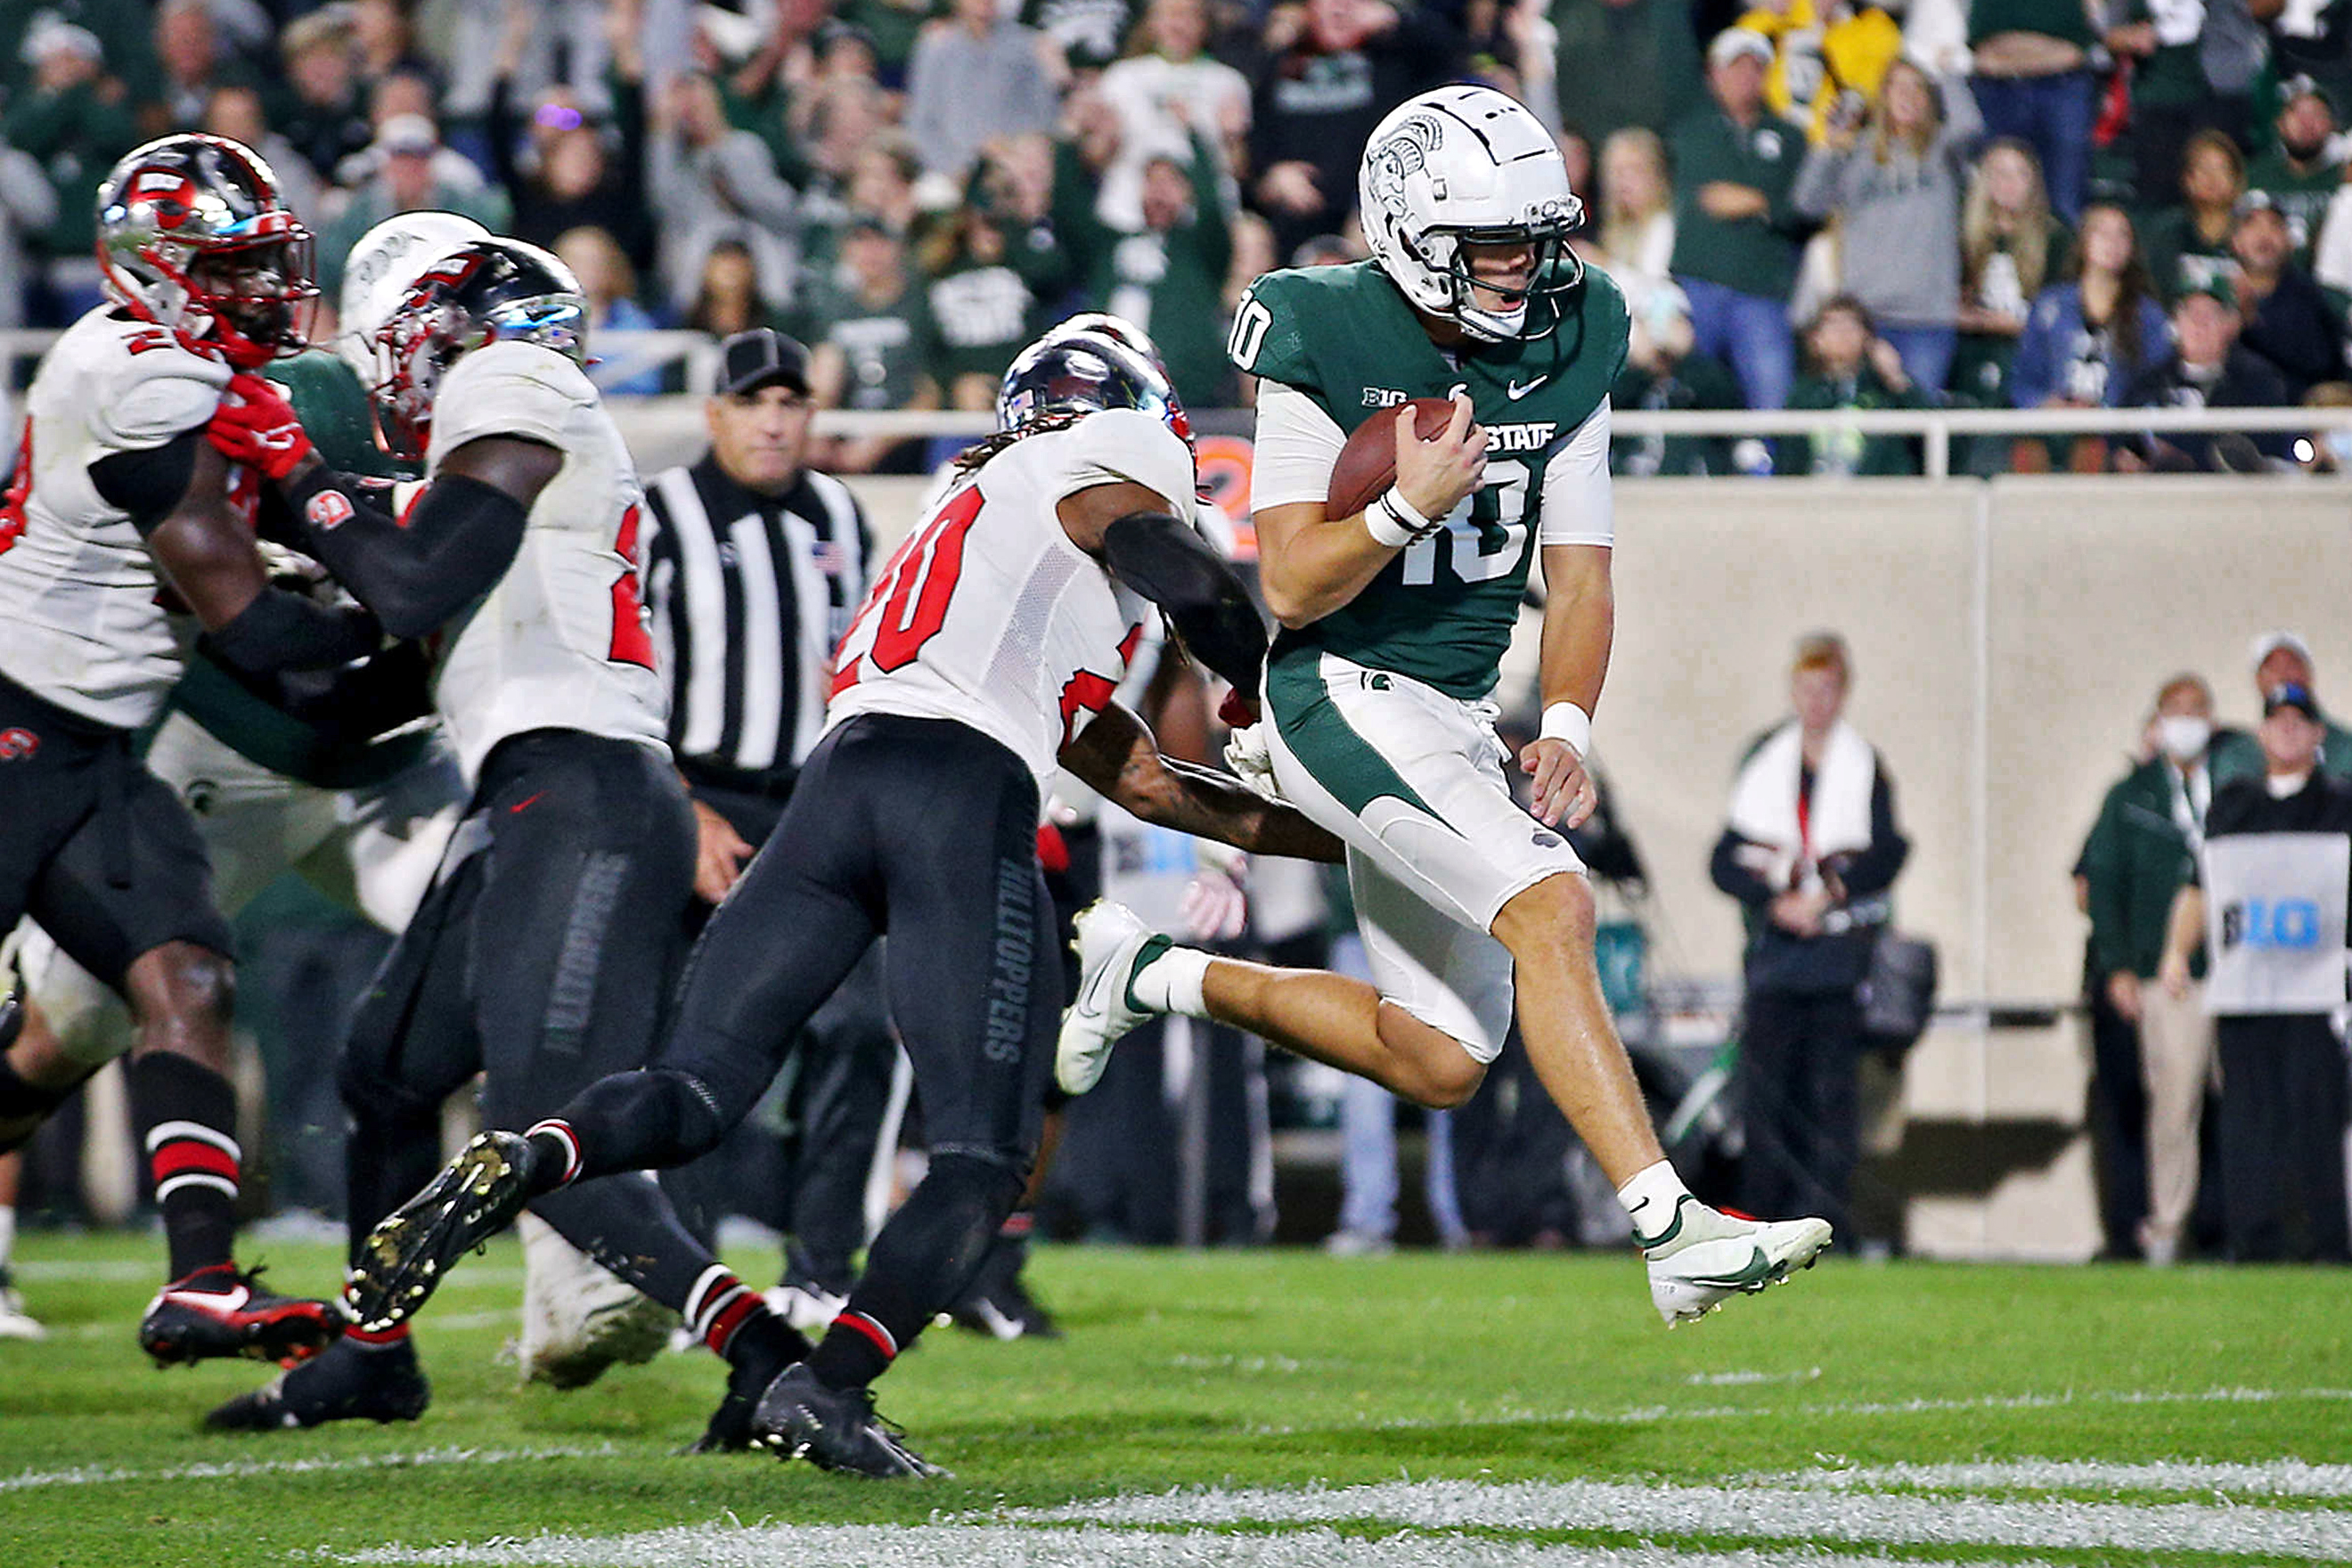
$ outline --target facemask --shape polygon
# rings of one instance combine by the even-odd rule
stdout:
[[[2177,763],[2187,763],[2201,755],[2207,747],[2211,734],[2211,724],[2207,719],[2191,715],[2168,715],[2159,718],[2158,724],[2159,744],[2166,754]]]

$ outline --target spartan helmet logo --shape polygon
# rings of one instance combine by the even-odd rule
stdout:
[[[1415,114],[1402,121],[1388,139],[1369,152],[1366,162],[1368,181],[1372,195],[1387,211],[1401,221],[1409,216],[1404,186],[1408,177],[1423,170],[1443,139],[1442,123],[1433,115]]]

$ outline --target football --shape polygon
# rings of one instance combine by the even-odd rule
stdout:
[[[1326,518],[1340,518],[1360,512],[1393,483],[1395,476],[1394,430],[1397,407],[1378,410],[1360,424],[1344,444],[1332,472],[1327,491]],[[1416,437],[1423,440],[1433,439],[1444,432],[1454,413],[1452,400],[1423,396],[1397,406],[1409,406],[1414,411]]]

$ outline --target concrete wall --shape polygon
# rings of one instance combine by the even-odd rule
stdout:
[[[1885,756],[1914,856],[1897,889],[1898,920],[1939,945],[1946,1000],[2058,1004],[2077,995],[2085,925],[2073,905],[2068,872],[2105,788],[2120,774],[2159,681],[2178,669],[2200,670],[2215,685],[2222,721],[2248,724],[2258,715],[2245,650],[2258,631],[2292,626],[2312,643],[2322,692],[2352,710],[2352,542],[2346,486],[2274,480],[2018,479],[1995,481],[1631,481],[1617,486],[1618,642],[1595,740],[1616,803],[1651,868],[1658,968],[1704,975],[1736,972],[1738,914],[1706,877],[1736,762],[1748,739],[1786,715],[1786,666],[1796,636],[1821,627],[1846,635],[1857,666],[1850,718]],[[2078,1022],[2050,1029],[1937,1031],[1912,1058],[1904,1099],[1913,1125],[2074,1126],[2085,1072]],[[1987,1169],[1960,1191],[1914,1200],[1913,1246],[1944,1255],[2085,1256],[2096,1246],[2085,1149],[2073,1137],[2022,1169]],[[904,529],[920,481],[862,482],[883,534]]]

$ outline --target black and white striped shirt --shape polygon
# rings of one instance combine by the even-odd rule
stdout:
[[[736,777],[737,787],[787,783],[822,731],[832,651],[864,597],[870,570],[870,536],[862,512],[847,487],[828,476],[804,471],[791,489],[772,498],[743,488],[708,456],[693,466],[665,470],[647,486],[650,518],[642,557],[657,660],[670,686],[669,743],[690,781],[700,769]]]

